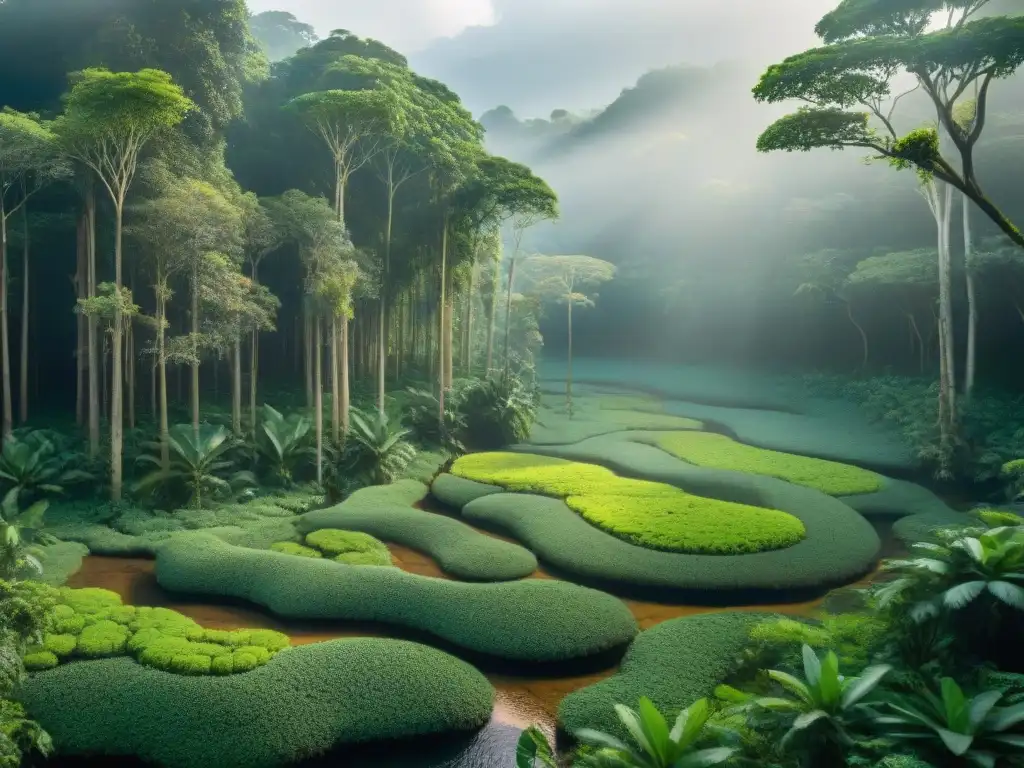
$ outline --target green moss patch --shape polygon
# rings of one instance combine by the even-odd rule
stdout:
[[[320,558],[324,556],[320,550],[290,541],[285,541],[272,544],[270,548],[273,551],[304,557]]]
[[[473,729],[488,721],[493,705],[494,689],[480,673],[456,658],[426,646],[395,640],[359,638],[332,641],[294,648],[244,676],[225,677],[168,675],[122,658],[63,665],[54,670],[33,675],[24,687],[23,698],[29,711],[53,737],[59,754],[132,755],[169,768],[268,768],[296,762],[346,744]]]
[[[392,565],[391,554],[384,543],[366,533],[335,529],[321,529],[308,534],[305,538],[306,545],[317,549],[325,556],[333,559],[337,562],[353,565],[388,566]]]
[[[699,430],[703,426],[700,421],[664,413],[660,404],[655,401],[649,402],[642,398],[624,395],[598,398],[585,397],[574,398],[573,417],[569,417],[564,407],[555,396],[548,396],[527,442],[533,444],[570,444],[593,436],[625,430]]]
[[[267,663],[276,653],[288,647],[290,642],[287,636],[273,630],[250,630],[226,631],[205,629],[190,618],[169,609],[124,605],[116,593],[100,588],[73,589],[65,587],[54,591],[57,603],[48,617],[48,631],[44,636],[42,645],[28,649],[25,659],[26,668],[35,671],[52,668],[64,661],[129,656],[141,664],[169,672],[194,675],[246,672]]]
[[[731,554],[763,551],[791,546],[803,538],[804,526],[798,519],[784,512],[696,496],[666,484],[618,477],[607,468],[533,454],[500,452],[467,455],[456,461],[451,470],[454,475],[520,492],[541,494],[565,500],[566,505],[594,525],[638,545],[654,549],[705,554]]]
[[[560,704],[558,714],[561,725],[570,733],[587,727],[626,737],[614,710],[616,703],[635,707],[641,695],[650,698],[658,708],[672,718],[681,710],[700,698],[712,695],[714,688],[731,672],[737,656],[748,643],[749,630],[759,621],[767,618],[766,614],[734,612],[702,615],[665,621],[639,634],[628,651],[618,672],[612,677],[569,694]]]
[[[881,476],[861,468],[840,463],[748,446],[722,435],[704,432],[674,432],[656,436],[655,441],[658,447],[687,462],[701,466],[764,475],[816,489],[834,496],[871,493],[880,490],[883,484]]]
[[[502,581],[525,577],[537,568],[535,555],[523,547],[484,535],[470,526],[450,517],[411,507],[429,493],[427,487],[421,483],[406,480],[386,486],[369,487],[356,492],[340,505],[306,514],[296,523],[300,534],[328,527],[362,531],[382,540],[407,546],[431,556],[444,572],[460,579],[474,581]],[[481,486],[492,492],[498,490],[490,486]]]
[[[498,530],[524,543],[544,562],[589,582],[646,590],[686,591],[686,599],[727,604],[755,599],[793,599],[793,592],[814,593],[854,581],[871,570],[882,546],[872,525],[844,502],[808,488],[766,477],[704,468],[688,464],[651,445],[634,442],[653,433],[624,433],[595,438],[570,446],[527,447],[531,451],[543,450],[563,458],[605,465],[621,475],[646,477],[703,495],[783,510],[800,519],[806,529],[805,539],[785,549],[727,556],[663,552],[635,546],[588,523],[558,499],[521,493],[493,493],[496,487],[442,474],[432,484],[432,492],[440,501],[458,508],[469,522]]]
[[[232,546],[209,534],[180,535],[160,548],[156,561],[156,576],[162,587],[176,592],[235,597],[262,605],[278,616],[305,619],[329,619],[384,622],[423,631],[470,651],[513,660],[543,662],[584,657],[626,644],[637,631],[633,616],[622,602],[607,594],[562,581],[534,580],[494,583],[467,583],[419,576],[394,568],[348,568],[324,559],[300,558],[265,550],[255,550]]]

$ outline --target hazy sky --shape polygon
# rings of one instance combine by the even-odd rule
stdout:
[[[764,63],[814,44],[813,23],[835,5],[835,0],[609,0],[344,0],[328,3],[321,0],[249,0],[254,11],[285,7],[324,34],[339,26],[360,35],[375,37],[407,54],[417,70],[450,84],[476,114],[503,103],[525,116],[545,116],[554,108],[585,109],[605,105],[647,70],[676,63],[709,64],[722,59],[752,58]]]

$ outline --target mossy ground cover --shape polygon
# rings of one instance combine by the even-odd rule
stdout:
[[[527,442],[538,444],[568,444],[597,435],[626,430],[699,430],[704,425],[699,421],[666,413],[657,400],[629,395],[616,395],[574,398],[573,416],[569,417],[564,403],[555,395],[546,395],[536,421]]]
[[[278,616],[303,619],[328,619],[383,622],[426,632],[469,651],[493,657],[526,662],[549,662],[584,657],[625,645],[636,633],[636,623],[626,605],[610,595],[563,581],[531,580],[496,583],[468,583],[419,576],[393,568],[351,568],[320,558],[302,558],[271,551],[236,547],[206,533],[180,534],[159,548],[156,561],[156,577],[163,588],[182,593],[240,598],[264,606]]]
[[[763,613],[731,612],[695,616],[666,621],[639,634],[629,649],[618,672],[612,677],[569,694],[560,704],[558,714],[560,723],[570,734],[587,727],[627,737],[613,709],[617,703],[635,708],[640,697],[647,696],[672,721],[680,710],[702,697],[711,696],[715,687],[730,673],[738,655],[747,644],[750,630],[759,621],[769,617]]]
[[[803,524],[796,518],[784,512],[728,502],[689,494],[671,485],[619,477],[604,467],[531,454],[495,452],[467,455],[456,461],[450,471],[456,476],[501,487],[514,492],[535,493],[563,499],[568,507],[596,526],[640,546],[663,550],[703,554],[738,554],[784,548],[801,540],[805,532]]]
[[[494,690],[485,678],[468,664],[435,649],[405,641],[361,638],[337,640],[293,648],[274,657],[269,663],[246,674],[226,677],[169,675],[122,658],[68,664],[30,677],[22,693],[28,710],[53,737],[59,754],[134,755],[168,768],[267,768],[289,764],[343,745],[477,728],[487,721],[493,708]]]
[[[834,496],[871,493],[881,490],[884,479],[877,474],[851,465],[748,446],[720,434],[681,431],[657,435],[655,439],[656,446],[685,461],[701,466],[765,475],[812,488]]]
[[[387,566],[393,565],[389,551],[384,543],[365,533],[329,528],[317,530],[306,535],[305,540],[306,546],[315,548],[336,562],[352,565]]]
[[[75,660],[127,656],[141,664],[165,671],[189,675],[226,675],[249,671],[268,662],[277,653],[290,645],[288,636],[272,630],[246,630],[228,631],[205,629],[193,620],[175,611],[164,608],[125,606],[117,593],[97,588],[75,589],[64,587],[49,593],[56,602],[48,617],[48,628],[41,645],[30,648],[25,657],[26,668],[35,671],[55,667],[59,664]]]
[[[501,581],[522,578],[534,572],[538,561],[530,551],[520,546],[487,536],[466,524],[447,516],[411,507],[428,495],[428,487],[408,479],[388,486],[377,486],[358,491],[339,505],[305,514],[297,522],[297,530],[301,535],[324,528],[338,528],[363,532],[382,540],[407,546],[431,556],[444,572],[459,579],[474,581]]]
[[[871,569],[880,551],[880,540],[870,523],[843,502],[817,491],[767,477],[696,467],[653,447],[633,440],[650,437],[652,433],[625,433],[594,438],[572,446],[546,447],[542,450],[563,458],[605,465],[622,475],[647,477],[701,494],[784,510],[800,519],[806,529],[805,539],[785,549],[727,556],[674,553],[640,548],[590,525],[558,499],[523,493],[500,493],[495,487],[444,473],[433,482],[432,493],[441,501],[459,509],[468,521],[510,535],[528,546],[542,561],[579,578],[611,589],[684,591],[686,600],[733,604],[736,599],[790,599],[794,593],[815,592],[857,580]],[[524,446],[524,451],[537,451],[537,446]]]
[[[632,361],[574,360],[574,381],[600,384],[605,388],[630,389],[657,394],[665,399],[666,413],[723,425],[745,444],[870,467],[881,472],[914,470],[919,463],[912,448],[905,443],[897,431],[882,425],[870,423],[858,405],[847,401],[808,396],[805,387],[791,378],[764,375],[753,371]],[[552,384],[563,375],[559,365],[545,363],[540,366],[541,377]],[[551,403],[557,402],[557,395],[544,398]]]

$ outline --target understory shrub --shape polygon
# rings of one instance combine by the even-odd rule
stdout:
[[[229,674],[248,671],[266,663],[278,652],[290,645],[288,636],[272,630],[243,630],[229,631],[205,629],[192,619],[169,609],[124,605],[116,593],[100,588],[75,589],[64,587],[51,590],[55,604],[48,613],[46,621],[47,631],[40,642],[26,650],[25,663],[29,670],[49,669],[69,660],[129,656],[143,665],[181,674]]]
[[[641,546],[677,552],[735,554],[785,548],[801,540],[805,532],[803,524],[796,518],[784,512],[728,502],[692,495],[667,484],[622,478],[604,467],[526,453],[484,453],[465,456],[453,463],[451,471],[456,476],[501,487],[514,492],[535,493],[563,499],[568,506],[594,525]]]
[[[178,656],[184,672],[204,670],[208,659],[213,674],[166,674],[123,658],[79,662],[32,675],[22,693],[27,708],[51,733],[61,755],[129,755],[168,768],[247,768],[289,765],[346,744],[387,740],[478,728],[490,718],[495,692],[484,676],[465,662],[437,650],[410,642],[371,638],[351,638],[300,646],[281,653],[244,675],[219,675],[225,654],[213,657]],[[345,764],[345,754],[338,755],[336,764]]]
[[[392,562],[389,550],[384,543],[366,533],[334,529],[322,529],[309,533],[305,538],[306,545],[317,549],[325,556],[337,562],[353,565],[368,565],[391,566]]]
[[[688,431],[667,433],[656,438],[657,445],[669,453],[687,462],[701,466],[764,475],[816,489],[834,496],[872,493],[882,489],[882,478],[874,473],[854,466],[744,445],[723,435],[705,432]]]

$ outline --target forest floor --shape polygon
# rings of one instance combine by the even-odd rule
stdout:
[[[621,597],[641,633],[663,623],[705,614],[753,611],[810,617],[822,610],[826,588],[865,583],[876,577],[879,558],[900,552],[904,538],[928,522],[953,519],[958,513],[925,488],[899,478],[915,476],[914,460],[895,435],[867,423],[851,403],[806,398],[785,380],[704,369],[643,364],[576,361],[572,417],[568,412],[558,365],[541,368],[543,402],[537,425],[527,444],[513,447],[514,452],[604,465],[620,475],[665,483],[698,496],[753,503],[795,514],[807,528],[807,540],[786,549],[749,555],[656,554],[600,531],[608,555],[588,559],[608,562],[642,553],[672,570],[678,562],[676,592],[666,592],[640,569],[629,570],[631,583],[604,580],[599,586]],[[559,707],[569,695],[617,675],[622,651],[586,668],[546,666],[540,672],[487,662],[470,653],[463,655],[484,672],[498,693],[491,723],[474,736],[434,740],[428,745],[371,747],[351,755],[349,764],[468,768],[514,764],[514,742],[521,728],[537,723],[553,737],[559,725]],[[73,587],[103,587],[118,593],[127,604],[171,607],[211,629],[270,628],[287,633],[295,646],[343,637],[389,637],[428,642],[458,655],[462,650],[416,630],[379,622],[286,618],[250,602],[229,598],[188,595],[160,586],[153,558],[91,554],[66,583]],[[462,497],[438,483],[433,496],[415,504],[424,514],[453,519],[486,537],[531,549],[541,563],[525,580],[592,584],[601,574],[567,554],[566,542],[520,518],[501,520],[502,487]],[[747,446],[861,467],[878,478],[879,488],[866,493],[829,496],[812,486],[818,481],[790,477],[776,466],[778,454],[765,454],[769,462],[740,472],[711,455],[702,467],[671,455],[655,445],[660,435],[700,429]],[[701,585],[687,581],[692,564],[734,563],[738,557],[773,562],[765,556],[781,558],[759,576],[765,584],[708,584],[723,596],[709,601],[688,599]],[[395,566],[408,574],[434,579],[455,580],[430,552],[379,536],[386,542]],[[803,511],[809,506],[823,506],[834,518],[837,531],[846,524],[864,544],[850,563],[836,565],[836,579],[828,578],[829,546],[851,549],[849,540]],[[797,556],[796,577],[783,576],[782,557]],[[666,675],[685,660],[665,657]],[[728,564],[724,570],[751,570]],[[742,601],[750,589],[756,600]]]

